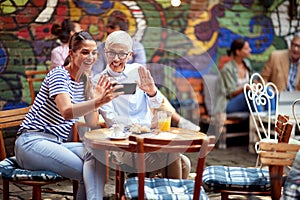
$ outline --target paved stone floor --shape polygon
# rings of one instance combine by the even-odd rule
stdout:
[[[207,165],[218,165],[241,166],[255,166],[256,159],[256,155],[248,153],[248,145],[242,140],[236,139],[231,142],[226,150],[220,149],[216,149],[208,154],[206,162]],[[27,200],[31,198],[31,188],[12,184],[10,186],[12,200]],[[109,180],[105,187],[105,199],[114,199],[113,195],[114,193],[114,176],[112,171],[111,171]],[[58,184],[49,185],[44,188],[51,190],[69,191],[73,190],[72,189],[72,185],[70,181],[65,181]],[[42,198],[45,200],[64,200],[73,199],[73,198],[62,193],[56,194],[43,193]],[[272,198],[266,197],[258,197],[230,196],[231,199],[262,199],[266,200]],[[209,194],[210,199],[215,200],[220,199],[220,194]],[[186,154],[193,159],[190,160],[194,161],[196,160],[192,158],[196,155],[194,154]],[[1,184],[0,191],[2,197],[2,181]]]

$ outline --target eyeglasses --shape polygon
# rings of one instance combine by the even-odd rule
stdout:
[[[115,58],[116,54],[120,60],[126,59],[129,54],[130,53],[124,53],[122,52],[118,53],[111,51],[107,51],[109,52],[104,52],[106,53],[108,57],[113,58]]]

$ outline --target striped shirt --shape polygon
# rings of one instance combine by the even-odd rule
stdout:
[[[71,79],[70,75],[66,69],[62,66],[59,66],[50,71],[45,78],[42,84],[38,94],[29,112],[26,116],[18,132],[20,133],[25,130],[40,130],[47,133],[53,134],[58,137],[62,140],[66,140],[71,130],[72,126],[78,119],[65,120],[61,115],[55,103],[54,98],[57,95],[63,93],[67,93],[70,95],[71,101],[74,104],[81,102],[85,100],[84,93],[84,83],[82,82],[78,83]]]
[[[295,63],[294,64],[290,58],[290,64],[289,68],[288,81],[286,91],[290,91],[291,92],[295,90],[295,86],[297,73],[298,69],[299,61]]]

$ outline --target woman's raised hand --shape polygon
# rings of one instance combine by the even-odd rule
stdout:
[[[117,92],[115,93],[114,91],[123,86],[113,86],[117,83],[115,82],[111,82],[108,77],[107,75],[100,75],[97,84],[94,88],[94,98],[100,101],[102,105],[109,102],[110,101],[115,98],[122,94],[124,93],[122,92]]]
[[[140,78],[140,82],[136,81],[137,84],[139,88],[145,92],[150,96],[154,96],[155,95],[157,90],[153,79],[151,75],[149,70],[148,70],[144,67],[140,66],[138,70]]]

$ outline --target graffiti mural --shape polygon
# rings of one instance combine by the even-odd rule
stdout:
[[[106,37],[105,30],[105,25],[109,16],[116,10],[123,12],[128,17],[129,27],[129,32],[135,40],[140,41],[145,47],[149,66],[153,66],[152,71],[157,75],[156,79],[171,87],[173,86],[166,81],[171,80],[173,76],[194,77],[201,78],[202,74],[216,72],[219,58],[224,55],[232,40],[238,37],[245,37],[249,42],[252,49],[252,60],[255,68],[259,71],[272,51],[279,48],[287,48],[291,36],[299,27],[299,19],[295,18],[289,20],[288,13],[289,1],[277,0],[266,9],[260,0],[225,0],[221,1],[215,0],[198,0],[183,4],[179,7],[172,7],[169,1],[161,0],[114,1],[106,0],[101,1],[79,0],[5,0],[0,2],[0,69],[1,89],[0,102],[30,103],[29,91],[24,74],[25,69],[29,68],[40,69],[48,68],[52,49],[58,45],[56,38],[51,33],[51,28],[54,23],[60,23],[67,18],[78,21],[84,30],[89,31],[97,41],[104,41]]]

